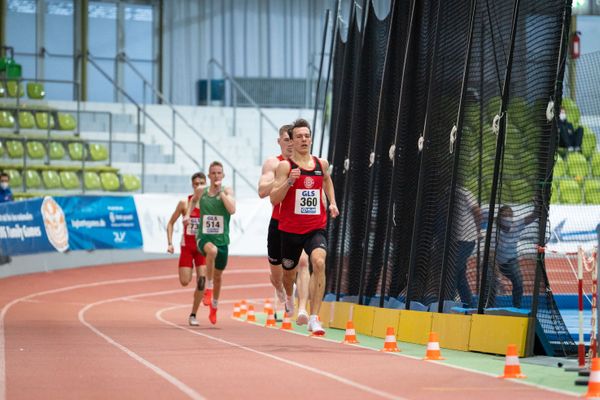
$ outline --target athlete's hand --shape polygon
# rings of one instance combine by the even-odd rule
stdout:
[[[290,171],[289,180],[292,184],[300,177],[300,174],[301,172],[299,168],[295,168]]]
[[[330,207],[329,208],[330,214],[332,218],[337,218],[335,217],[339,216],[339,211],[336,205],[332,204],[328,206]]]
[[[188,216],[184,216],[183,219],[183,225],[186,226],[190,223],[190,217]]]
[[[174,252],[174,248],[172,244],[169,244],[167,250],[168,253],[173,254]]]

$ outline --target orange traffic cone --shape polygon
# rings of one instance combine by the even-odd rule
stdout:
[[[385,339],[384,346],[380,351],[387,352],[399,352],[400,350],[397,346],[396,336],[395,335],[394,328],[392,327],[387,327],[386,335]]]
[[[427,346],[426,355],[423,360],[444,360],[445,358],[441,356],[440,346],[439,343],[438,336],[436,332],[430,332],[429,339]]]
[[[513,344],[508,344],[505,360],[504,374],[497,377],[502,378],[527,378],[521,372],[517,351],[517,347]],[[600,394],[600,387],[596,393]],[[591,383],[591,375],[590,377],[590,385]],[[600,382],[596,385],[600,386]],[[600,381],[600,374],[598,378]],[[600,363],[598,366],[600,367]]]
[[[240,309],[240,313],[242,316],[246,314],[248,309],[248,308],[247,304],[245,300],[242,300],[241,302]]]
[[[288,312],[284,313],[284,318],[281,326],[280,329],[285,330],[293,330],[289,314],[287,313]]]
[[[256,322],[256,320],[254,310],[254,306],[249,304],[246,318],[246,322]]]
[[[353,322],[354,321],[351,320],[347,321],[347,325],[344,339],[342,343],[347,344],[352,344],[359,343],[357,339],[356,340],[356,335],[354,327]]]
[[[276,327],[276,322],[274,317],[274,313],[272,309],[268,309],[268,314],[266,322],[265,327]]]
[[[273,308],[272,304],[269,299],[265,299],[263,311],[264,313],[268,314],[268,310],[270,309],[273,310]]]
[[[233,314],[233,318],[240,318],[240,305],[239,303],[235,303],[234,306]]]
[[[587,398],[600,398],[600,358],[593,358],[592,361],[591,369],[588,384],[588,390],[585,396]]]

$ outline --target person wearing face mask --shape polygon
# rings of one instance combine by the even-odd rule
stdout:
[[[503,205],[499,209],[495,234],[496,244],[495,259],[499,272],[511,281],[512,285],[512,304],[516,309],[521,307],[523,292],[523,281],[519,264],[518,255],[518,245],[523,229],[530,224],[536,219],[536,213],[534,212],[522,219],[515,219],[512,208],[507,205]],[[495,300],[496,287],[500,285],[499,279],[496,278],[496,284],[492,286],[490,293],[490,302],[487,307],[492,307]]]
[[[8,174],[4,172],[3,172],[1,173],[0,174],[0,203],[3,202],[9,202],[14,201],[13,194],[9,186],[10,178]]]
[[[581,151],[581,147],[583,136],[583,128],[579,126],[576,130],[572,123],[568,121],[565,109],[562,107],[559,116],[559,124],[560,140],[559,147],[564,147],[568,149],[568,151]]]

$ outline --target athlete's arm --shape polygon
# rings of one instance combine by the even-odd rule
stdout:
[[[289,177],[291,165],[287,162],[280,162],[277,166],[275,173],[275,178],[272,189],[270,193],[270,200],[273,205],[277,205],[281,203],[285,197],[289,189],[293,184],[296,178]]]
[[[258,193],[260,198],[264,198],[268,196],[271,191],[272,190],[275,176],[275,171],[279,162],[276,157],[271,157],[264,162],[262,169],[262,174],[259,180],[258,187]]]
[[[167,224],[167,233],[168,245],[167,252],[173,254],[174,250],[172,240],[174,225],[177,220],[184,212],[187,202],[184,200],[180,200],[177,205],[176,208]]]
[[[184,225],[187,225],[189,223],[191,211],[195,208],[197,207],[206,187],[205,185],[200,185],[194,189],[194,193],[191,198],[183,220]]]
[[[226,209],[230,215],[234,214],[236,210],[236,206],[235,199],[234,197],[232,188],[227,187],[222,191],[220,193],[220,197]]]
[[[332,218],[336,218],[339,214],[336,201],[335,194],[334,186],[330,175],[329,168],[329,164],[327,160],[321,158],[321,163],[324,171],[323,188],[329,202],[329,211]]]

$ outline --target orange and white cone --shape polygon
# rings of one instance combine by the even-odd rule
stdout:
[[[256,322],[256,319],[254,311],[254,306],[249,304],[246,318],[246,322]]]
[[[394,328],[392,327],[387,327],[385,340],[384,343],[384,347],[379,351],[388,352],[399,352],[400,350],[397,345],[397,343]]]
[[[287,313],[288,312],[284,313],[284,318],[282,324],[280,328],[282,330],[293,330],[289,314]]]
[[[274,317],[274,313],[272,309],[268,309],[268,314],[266,322],[265,327],[276,327],[276,322]]]
[[[233,314],[233,318],[240,318],[241,314],[240,313],[240,305],[239,303],[235,303],[234,305]]]
[[[426,351],[426,355],[423,360],[442,360],[446,359],[441,356],[440,347],[437,332],[430,332],[429,338]]]
[[[516,345],[512,344],[508,344],[505,360],[504,374],[497,377],[502,378],[526,378],[526,376],[521,373],[520,365]],[[591,378],[590,381],[591,384]]]
[[[587,398],[600,398],[600,358],[593,358],[592,361],[591,369],[588,384],[588,390],[585,396]]]
[[[347,344],[354,344],[359,343],[356,337],[355,329],[354,328],[353,322],[354,321],[351,320],[347,321],[347,325],[344,339],[342,343]]]
[[[273,310],[273,307],[271,301],[269,299],[265,299],[263,311],[266,314],[268,314],[268,309]]]
[[[248,308],[247,304],[245,300],[242,300],[240,306],[240,314],[243,315],[241,316],[246,315]]]

